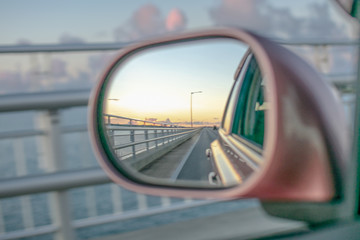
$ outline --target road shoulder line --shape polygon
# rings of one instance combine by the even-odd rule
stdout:
[[[197,144],[200,138],[200,137],[203,133],[203,131],[200,131],[202,132],[198,135],[196,140],[192,146],[187,152],[182,159],[180,163],[172,175],[171,178],[172,181],[176,181],[176,180],[178,177],[187,160],[189,156],[193,150],[194,148]]]

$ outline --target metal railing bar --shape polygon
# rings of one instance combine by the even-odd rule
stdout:
[[[117,126],[111,125],[110,127],[108,124],[106,128],[109,130],[116,130],[120,131],[133,130],[169,130],[180,130],[193,129],[195,128],[187,127],[161,127],[151,126],[147,127],[139,126],[140,127],[132,126]]]
[[[146,211],[144,210],[148,209],[148,207],[146,197],[144,194],[139,193],[137,194],[136,195],[138,205],[137,209],[140,211]]]
[[[104,171],[101,168],[97,167],[95,168],[91,168],[79,170],[66,171],[32,176],[19,177],[0,180],[0,198],[6,198],[24,195],[48,192],[53,191],[67,190],[73,188],[95,185],[101,184],[110,183],[111,181]]]
[[[114,149],[119,149],[124,148],[141,144],[154,141],[160,140],[172,137],[174,137],[187,134],[192,133],[199,130],[200,129],[193,129],[195,130],[186,131],[188,132],[183,132],[175,134],[168,135],[160,137],[154,138],[147,140],[140,141],[134,142],[129,143],[120,145],[114,147]]]
[[[1,233],[5,232],[5,224],[4,217],[2,209],[2,206],[0,202],[0,235],[1,237]]]
[[[25,137],[38,136],[46,134],[45,131],[37,130],[23,130],[19,131],[14,131],[4,132],[0,132],[0,139],[11,138],[21,138]]]
[[[354,74],[323,74],[323,77],[328,80],[332,83],[334,84],[339,83],[337,84],[355,83],[356,81],[356,75]]]
[[[152,122],[154,121],[142,120],[133,118],[125,117],[120,116],[111,114],[104,114],[105,117],[111,117],[121,119],[130,120],[142,122],[147,123],[160,124],[162,123]]]
[[[137,42],[116,42],[114,43],[88,43],[66,44],[48,44],[14,45],[4,45],[0,46],[0,54],[19,53],[17,54],[25,53],[48,52],[69,52],[92,51],[102,51],[119,50],[129,45],[136,43]],[[286,45],[308,45],[312,46],[327,45],[337,46],[350,45],[359,45],[358,40],[354,39],[348,40],[336,40],[338,41],[319,39],[293,40],[285,40],[273,38],[271,39],[279,44]]]
[[[161,204],[163,207],[167,207],[171,205],[171,199],[168,197],[162,197],[161,200]]]
[[[220,201],[212,200],[197,200],[199,201],[186,202],[174,203],[168,206],[162,206],[149,208],[145,210],[139,211],[135,210],[118,213],[107,215],[98,216],[93,218],[80,219],[73,222],[73,226],[76,228],[80,228],[89,227],[97,225],[109,223],[117,221],[133,219],[134,218],[143,217],[179,210],[211,204],[215,203]]]
[[[357,39],[345,40],[335,40],[337,41],[331,40],[318,39],[298,40],[287,40],[275,39],[271,39],[274,41],[279,44],[284,45],[292,45],[305,46],[303,45],[310,46],[321,46],[325,45],[336,46],[346,46],[359,45],[359,41]]]
[[[112,184],[111,187],[111,197],[113,209],[113,213],[119,213],[119,214],[123,212],[122,198],[122,194],[121,191],[120,186],[116,185],[117,184]]]
[[[132,134],[116,134],[112,135],[112,137],[127,137],[131,135]],[[132,135],[136,136],[143,136],[146,134],[144,133],[137,133]]]
[[[133,42],[118,42],[116,43],[89,43],[67,44],[49,44],[27,45],[4,45],[0,46],[0,54],[19,53],[17,54],[25,53],[48,52],[69,52],[92,51],[103,51],[118,50],[127,46]]]
[[[178,126],[174,124],[173,124],[158,122],[151,121],[145,120],[136,119],[132,118],[125,117],[109,114],[103,114],[103,116],[107,117],[111,117],[115,118],[122,119],[130,120],[139,122],[155,124],[169,126]]]
[[[31,93],[14,94],[8,95],[4,95],[0,96],[0,112],[26,111],[29,110],[48,110],[81,106],[87,106],[90,93],[89,89],[84,90],[64,91],[45,92]]]
[[[110,136],[117,137],[126,137],[132,135],[130,134],[115,134]],[[138,130],[142,132],[133,134],[135,136],[143,136],[147,134],[141,131],[145,131],[143,130]],[[148,133],[148,135],[153,134],[155,133]],[[177,133],[180,132],[179,130],[176,130]],[[134,130],[136,129],[132,129],[130,130]],[[180,131],[182,132],[184,132],[184,131]]]
[[[5,233],[1,233],[0,236],[0,240],[6,240],[23,238],[28,237],[32,237],[47,234],[56,232],[59,228],[55,225],[44,225],[46,226],[41,226],[31,229],[18,230],[16,231]]]
[[[23,138],[15,138],[17,139],[13,139],[13,150],[16,173],[17,176],[24,176],[27,174],[26,159]],[[25,195],[27,196],[21,196],[20,200],[20,204],[22,216],[22,220],[25,228],[33,228],[35,224],[34,223],[34,218],[33,216],[31,200],[29,195]]]

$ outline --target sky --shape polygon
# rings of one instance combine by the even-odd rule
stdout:
[[[248,48],[248,46],[238,41],[227,39],[217,39],[215,40],[201,40],[179,44],[175,44],[146,50],[131,57],[124,63],[118,66],[118,70],[111,77],[107,89],[106,113],[125,117],[145,120],[150,119],[161,121],[169,120],[174,123],[180,123],[190,122],[190,100],[191,92],[202,92],[192,95],[193,122],[205,122],[211,124],[218,123],[223,113],[224,107],[234,81],[234,75],[240,62]]]
[[[321,25],[323,29],[323,38],[335,28],[328,23],[329,19],[339,25],[345,26],[346,31],[351,31],[348,19],[341,14],[332,1],[326,0],[305,0],[299,1],[277,0],[222,0],[172,1],[146,0],[128,1],[106,0],[108,1],[82,0],[73,1],[69,0],[60,1],[38,0],[1,0],[0,5],[0,14],[2,21],[0,21],[1,45],[24,43],[62,43],[78,41],[89,42],[107,42],[140,39],[149,35],[148,29],[157,35],[169,31],[174,31],[183,28],[188,30],[206,28],[223,25],[232,25],[243,26],[261,31],[268,30],[265,34],[288,38],[292,35],[297,36],[295,30],[299,31],[305,37],[319,37],[317,32],[306,26],[305,20]],[[298,29],[290,29],[288,25],[293,24],[298,25],[300,20],[305,23]],[[347,38],[350,33],[344,33],[337,37]],[[244,20],[251,19],[252,23]],[[288,22],[280,22],[286,19]]]
[[[315,40],[322,41],[352,40],[357,37],[356,30],[358,26],[357,22],[348,17],[330,0],[196,0],[169,1],[151,0],[121,1],[115,0],[100,1],[90,0],[65,0],[61,1],[47,0],[1,0],[0,5],[0,46],[9,45],[22,45],[53,44],[127,42],[140,41],[165,35],[207,29],[217,27],[240,27],[249,29],[267,37],[289,41]],[[7,94],[27,92],[52,91],[72,89],[90,89],[98,80],[105,66],[114,58],[115,52],[92,52],[82,53],[69,53],[4,54],[0,54],[0,94]],[[347,73],[353,71],[356,64],[356,60],[354,48],[330,48],[328,55],[329,65],[324,68],[329,73]],[[316,59],[316,50],[306,47],[293,50],[312,65]]]
[[[212,2],[201,0],[194,4],[189,1],[183,1],[181,8],[175,6],[180,5],[173,2],[163,1],[119,1],[113,0],[103,1],[85,0],[73,1],[69,0],[61,1],[33,0],[35,1],[14,0],[16,1],[0,1],[0,14],[2,19],[5,20],[0,22],[1,37],[0,44],[15,44],[21,41],[35,43],[51,43],[64,42],[77,39],[86,42],[112,42],[117,39],[114,35],[117,28],[125,28],[130,27],[131,21],[140,15],[147,15],[151,22],[167,16],[173,9],[184,9],[192,15],[195,15],[195,20],[189,20],[188,24],[194,28],[208,24],[209,18],[204,9]]]

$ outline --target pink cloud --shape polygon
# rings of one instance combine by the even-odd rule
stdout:
[[[144,5],[134,12],[128,21],[124,24],[118,27],[114,31],[114,35],[115,41],[129,41],[140,40],[157,36],[171,32],[176,31],[180,31],[185,29],[186,23],[186,19],[185,14],[178,9],[172,9],[168,14],[166,18],[164,18],[159,9],[155,6],[151,4],[146,4],[148,5]]]
[[[175,8],[169,12],[169,13],[166,20],[166,29],[169,31],[177,31],[182,30],[185,28],[186,24],[186,20],[185,16],[179,9]]]
[[[161,16],[160,12],[157,7],[151,4],[150,4],[142,6],[139,10],[135,11],[132,17],[133,22],[140,33],[141,34],[147,35],[151,35],[153,33],[158,31],[162,26]]]
[[[321,2],[301,3],[309,12],[309,17],[299,16],[294,14],[295,9],[285,5],[284,6],[271,4],[267,1],[261,0],[222,0],[216,5],[209,9],[209,14],[215,25],[224,26],[235,26],[253,30],[263,35],[279,39],[304,39],[308,38],[321,39],[331,38],[342,39],[347,39],[351,38],[350,32],[346,29],[345,25],[352,25],[351,23],[338,20],[336,21],[331,12],[333,5]]]
[[[256,0],[222,0],[219,5],[209,10],[210,17],[214,20],[216,24],[223,25],[235,25],[244,26],[250,23],[258,25],[258,21],[263,21],[258,17],[261,15],[259,11],[261,4]]]
[[[148,38],[160,34],[164,32],[164,22],[160,12],[153,4],[148,4],[141,7],[133,13],[131,17],[125,24],[118,27],[114,30],[114,36],[116,41],[130,41],[137,40],[143,38]]]

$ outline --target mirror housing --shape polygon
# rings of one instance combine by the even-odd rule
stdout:
[[[345,168],[348,151],[348,145],[347,128],[342,108],[328,85],[316,71],[296,55],[283,47],[269,40],[248,31],[236,29],[219,29],[210,31],[186,34],[154,40],[128,47],[119,53],[115,60],[107,69],[93,91],[90,102],[89,128],[93,147],[101,166],[113,181],[131,190],[148,194],[181,197],[185,196],[196,198],[219,198],[224,199],[245,197],[258,198],[264,200],[283,201],[327,202],[342,197],[342,176]],[[262,155],[264,159],[262,167],[247,181],[240,185],[215,189],[210,189],[188,186],[184,187],[167,184],[162,185],[134,178],[127,170],[114,165],[111,150],[102,129],[103,119],[101,110],[106,89],[106,83],[119,66],[129,57],[146,49],[182,42],[186,42],[212,38],[228,38],[240,41],[248,45],[256,58],[261,70],[266,74],[269,104],[270,111],[265,121],[265,143]],[[251,156],[244,148],[244,154]]]
[[[358,21],[360,18],[360,1],[356,0],[336,0],[337,4],[349,15],[357,19]]]

